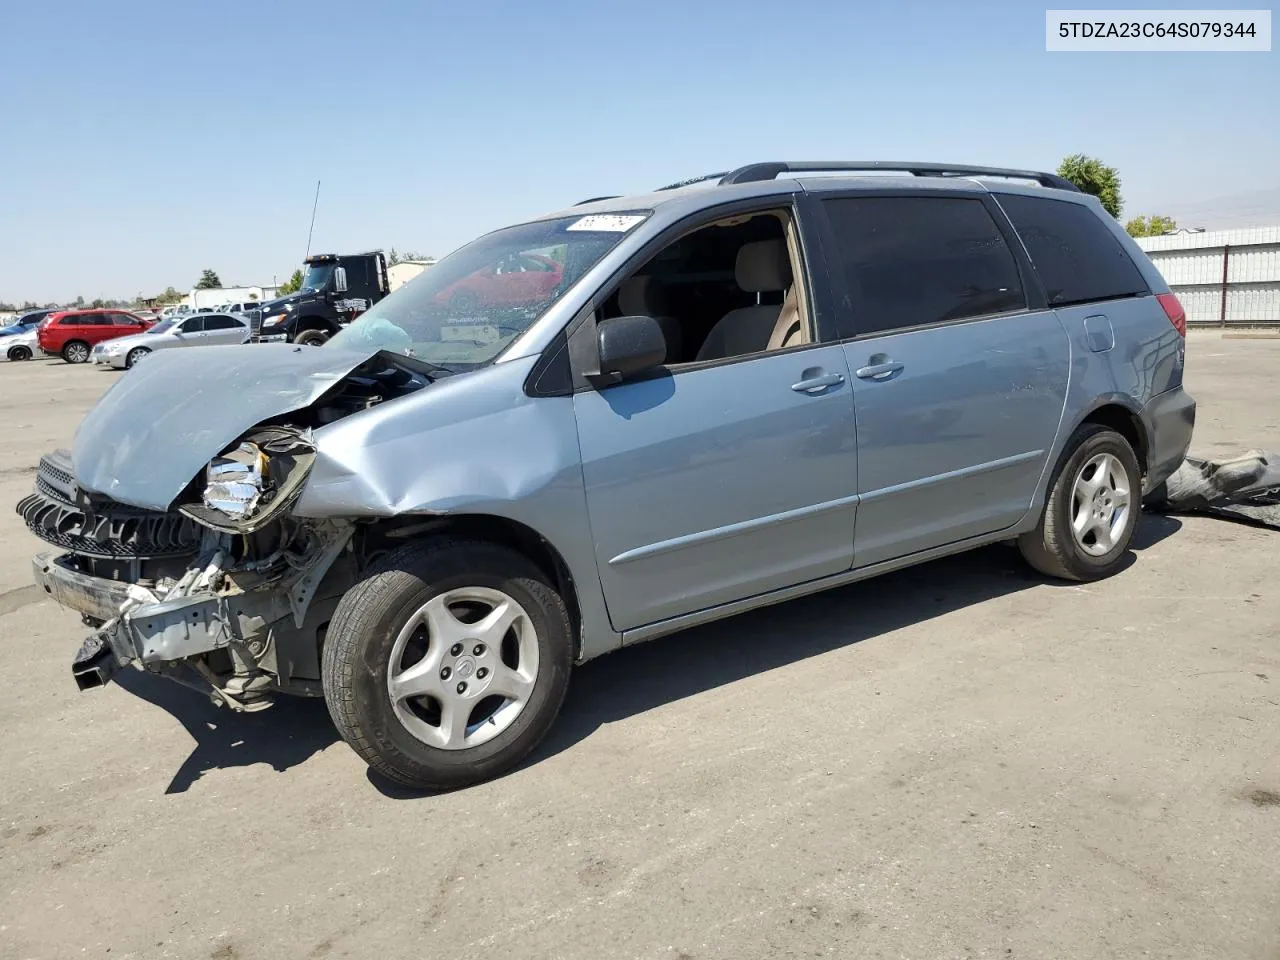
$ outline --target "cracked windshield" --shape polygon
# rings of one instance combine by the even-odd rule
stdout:
[[[525,224],[496,231],[466,245],[375,306],[331,340],[329,345],[357,349],[380,349],[401,353],[454,370],[473,369],[491,362],[517,336],[525,330],[644,217],[571,217]]]

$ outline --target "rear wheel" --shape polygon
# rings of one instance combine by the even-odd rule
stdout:
[[[1071,452],[1057,471],[1038,527],[1020,537],[1018,544],[1025,559],[1040,572],[1057,578],[1080,581],[1099,580],[1120,571],[1132,539],[1140,509],[1141,471],[1132,447],[1122,435],[1101,425],[1085,424],[1073,436],[1067,448]]]
[[[384,557],[368,576],[345,594],[327,631],[322,670],[325,698],[335,724],[346,741],[372,768],[400,783],[426,789],[451,789],[494,777],[511,769],[533,749],[551,727],[567,691],[573,656],[572,632],[565,603],[530,560],[507,548],[486,542],[440,538],[406,546]]]
[[[88,362],[90,356],[90,349],[87,343],[81,341],[73,340],[64,345],[61,355],[65,362],[76,364]]]
[[[130,369],[140,360],[151,352],[149,348],[143,347],[135,347],[126,354],[125,363],[126,369]]]
[[[11,361],[24,361],[32,359],[33,354],[31,349],[24,345],[10,347],[7,353],[7,358]]]
[[[308,345],[319,346],[324,344],[329,338],[328,333],[322,330],[305,330],[297,335],[294,342],[301,345]]]

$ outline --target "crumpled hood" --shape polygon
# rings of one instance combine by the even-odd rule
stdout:
[[[115,381],[82,422],[75,435],[72,453],[78,486],[145,509],[165,510],[207,462],[260,422],[310,405],[378,350],[358,351],[277,343],[202,347],[197,350],[161,350]]]

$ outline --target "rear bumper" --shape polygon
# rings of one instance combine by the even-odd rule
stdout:
[[[1143,493],[1148,494],[1175,472],[1185,459],[1191,443],[1196,415],[1196,402],[1181,386],[1151,399],[1141,414],[1148,436],[1147,471]]]

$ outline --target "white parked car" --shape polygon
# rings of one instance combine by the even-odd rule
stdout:
[[[21,333],[5,336],[0,342],[0,347],[6,359],[13,361],[23,361],[44,355],[38,344],[36,327],[32,326],[29,330]]]
[[[174,318],[162,322],[142,333],[105,341],[94,347],[91,357],[95,363],[125,369],[131,368],[138,360],[157,350],[204,345],[238,344],[247,342],[251,332],[250,325],[244,318],[218,313],[201,313],[183,318]]]

